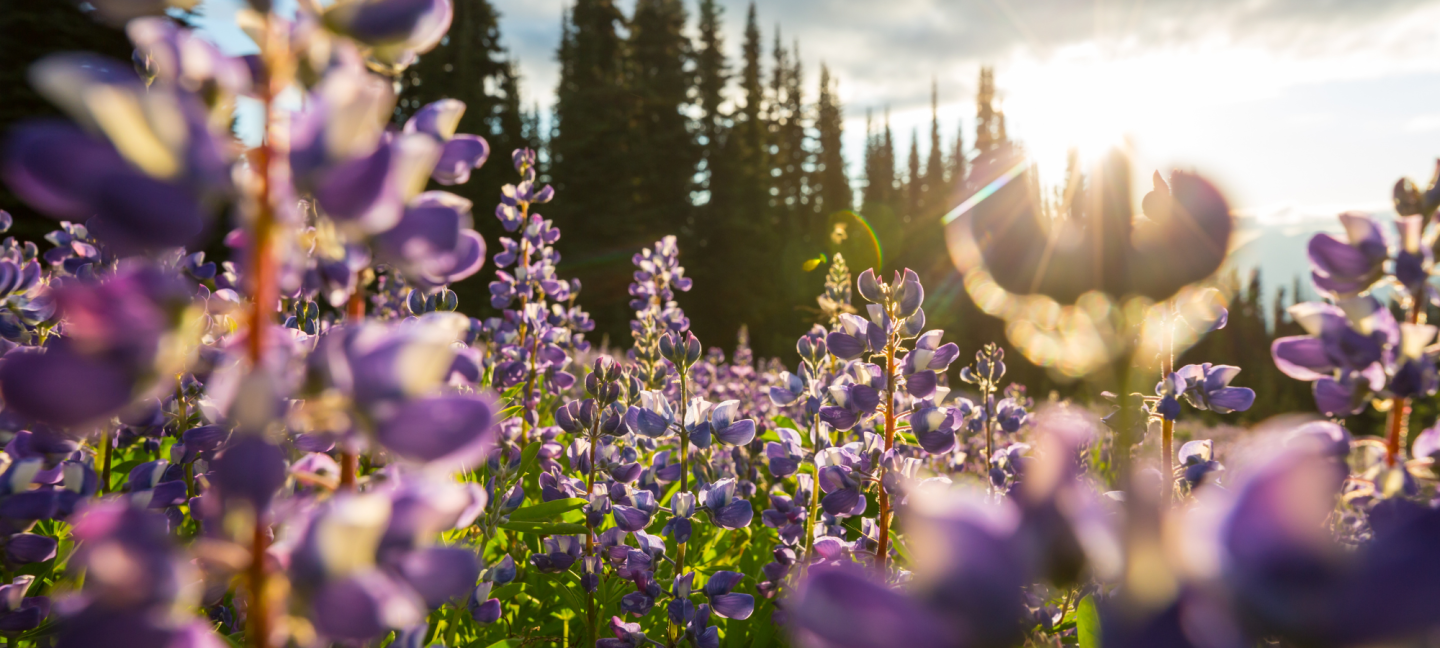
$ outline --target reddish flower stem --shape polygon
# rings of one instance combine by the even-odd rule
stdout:
[[[253,161],[258,183],[255,199],[256,213],[249,241],[251,253],[249,271],[252,303],[249,320],[248,352],[252,371],[262,371],[267,330],[274,317],[279,297],[277,275],[273,250],[276,222],[273,204],[274,164],[283,158],[283,154],[276,150],[274,100],[282,82],[275,73],[284,68],[280,63],[287,54],[284,50],[285,39],[271,37],[275,27],[266,14],[261,55],[270,73],[261,90],[265,119],[265,132]],[[253,648],[269,648],[271,630],[267,591],[265,555],[269,545],[269,533],[264,510],[255,510],[251,545],[251,562],[247,571],[249,598],[247,606],[247,644]]]
[[[1174,498],[1174,456],[1173,443],[1174,421],[1168,418],[1162,418],[1162,501],[1167,507]],[[1162,333],[1161,366],[1161,377],[1164,381],[1174,370],[1174,354],[1173,321],[1170,313],[1163,313],[1162,318],[1164,329]]]
[[[893,339],[886,346],[886,377],[887,385],[885,395],[885,440],[884,451],[889,452],[893,446],[896,424],[896,420],[894,408],[896,383],[895,366],[896,343]],[[877,564],[883,571],[886,567],[889,544],[889,533],[891,512],[889,498],[884,486],[884,470],[882,457],[881,478],[879,487],[878,544],[876,559]]]
[[[348,448],[343,448],[341,452],[339,490],[350,491],[355,489],[358,470],[358,454]],[[366,311],[364,286],[357,281],[357,285],[346,304],[346,316],[348,321],[355,323],[363,321]]]

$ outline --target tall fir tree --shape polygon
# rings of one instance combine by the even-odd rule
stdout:
[[[771,84],[770,132],[771,136],[771,206],[774,216],[772,220],[788,238],[801,237],[807,232],[808,214],[804,213],[809,201],[806,178],[809,156],[807,143],[805,105],[803,101],[803,69],[799,58],[798,45],[792,50],[785,49],[781,42],[780,30],[777,26]]]
[[[730,185],[731,175],[725,149],[728,136],[728,116],[722,112],[729,75],[724,49],[721,21],[722,8],[713,0],[700,0],[698,24],[699,41],[695,57],[696,96],[702,167],[701,190],[708,194],[709,214],[722,213],[729,209],[733,194]]]
[[[969,168],[967,155],[964,144],[964,125],[962,119],[957,125],[953,149],[949,157],[946,173],[947,186],[952,188],[950,203],[957,203],[958,194],[963,193],[963,188],[966,184]],[[952,208],[954,204],[947,204],[946,209]]]
[[[820,74],[820,87],[816,113],[816,126],[818,146],[817,166],[815,171],[814,206],[818,224],[824,224],[831,213],[851,209],[853,202],[853,191],[850,184],[842,148],[843,130],[843,109],[839,101],[834,83],[827,66],[822,63]]]
[[[978,89],[976,97],[977,104],[975,150],[982,155],[993,150],[999,143],[997,117],[994,105],[993,69],[987,66],[980,69]]]
[[[966,187],[967,193],[973,193],[1005,172],[1003,167],[1015,163],[1012,159],[1016,154],[1014,145],[1009,141],[1003,112],[996,109],[996,95],[993,68],[983,66],[980,71],[979,88],[977,95],[976,133],[975,144],[976,156],[972,162]]]
[[[687,66],[694,48],[684,33],[687,16],[681,0],[638,0],[630,23],[629,54],[627,64],[628,90],[634,102],[627,136],[630,151],[628,165],[631,170],[632,206],[627,216],[646,232],[647,239],[661,232],[677,230],[683,238],[693,239],[694,213],[692,196],[695,172],[700,156],[689,115],[692,78]],[[633,245],[645,244],[649,240],[634,240]]]
[[[924,194],[924,179],[921,169],[918,139],[918,129],[912,129],[912,135],[907,162],[907,169],[903,218],[904,222],[910,223],[920,220]]]
[[[768,199],[768,128],[764,103],[765,90],[763,84],[761,32],[758,26],[756,7],[753,1],[749,6],[742,50],[743,61],[740,76],[740,99],[742,103],[736,115],[733,131],[727,142],[728,157],[733,160],[732,167],[734,187],[734,212],[752,219],[763,218]]]
[[[938,87],[932,79],[932,120],[928,155],[923,180],[923,186],[920,215],[928,221],[946,208],[950,193],[946,179],[945,161],[938,114]]]
[[[549,174],[557,192],[555,201],[546,206],[546,215],[554,218],[568,240],[565,262],[585,284],[585,302],[602,329],[597,333],[623,340],[628,300],[626,290],[630,276],[626,247],[644,238],[645,232],[630,215],[633,206],[631,128],[634,101],[625,84],[624,43],[619,33],[624,19],[612,0],[577,0],[566,17],[559,50],[560,80],[557,88],[550,151]]]

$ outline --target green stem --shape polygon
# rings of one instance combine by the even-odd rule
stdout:
[[[105,494],[109,492],[112,461],[111,443],[111,426],[107,424],[102,427],[101,444],[101,450],[103,454],[100,490],[101,494]]]
[[[896,336],[892,335],[886,347],[886,356],[885,429],[885,441],[884,450],[888,452],[893,446],[896,425],[895,404],[896,377],[895,372],[895,355],[898,344]],[[879,482],[878,546],[876,556],[877,565],[883,572],[886,568],[889,545],[890,514],[891,514],[889,498],[884,486],[885,468],[882,462],[879,472]]]

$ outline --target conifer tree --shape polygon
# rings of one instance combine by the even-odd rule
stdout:
[[[684,34],[686,14],[681,0],[638,0],[630,25],[629,54],[627,65],[628,91],[634,101],[629,130],[625,133],[631,153],[628,159],[633,197],[629,218],[651,235],[675,229],[676,222],[684,224],[679,228],[682,236],[693,235],[693,181],[700,154],[687,113],[692,80],[686,69],[687,60],[692,54],[692,45]]]
[[[578,262],[575,273],[587,287],[586,303],[604,330],[595,333],[622,340],[628,300],[624,289],[630,273],[626,256],[610,260],[601,254],[643,238],[644,230],[630,215],[633,203],[630,121],[633,114],[633,100],[624,83],[624,43],[618,31],[624,19],[612,0],[577,0],[565,20],[559,52],[560,80],[557,90],[550,150],[549,174],[558,194],[555,201],[546,205],[545,215],[554,219],[567,237],[566,262]],[[593,263],[596,258],[606,258],[605,263]]]
[[[714,0],[701,0],[699,8],[699,43],[695,57],[696,95],[699,118],[700,153],[702,178],[699,188],[708,194],[709,215],[724,213],[730,209],[733,201],[733,191],[730,185],[732,175],[725,152],[729,119],[722,111],[729,75],[724,51],[720,20],[722,10]]]
[[[952,194],[946,206],[946,210],[954,206],[948,203],[957,203],[959,194],[963,194],[963,188],[966,184],[968,172],[968,160],[964,145],[964,131],[963,122],[957,124],[956,135],[953,150],[949,158],[946,175],[947,185],[952,188]]]
[[[907,174],[905,190],[905,206],[903,219],[907,224],[920,219],[924,189],[924,178],[921,173],[918,139],[918,129],[912,129],[912,135],[907,163]]]
[[[994,107],[993,69],[989,67],[981,67],[978,88],[976,99],[977,107],[975,149],[980,155],[993,151],[997,144],[997,117]]]
[[[946,208],[950,193],[947,182],[943,148],[938,117],[938,87],[932,79],[932,120],[930,136],[930,148],[927,159],[923,182],[921,206],[921,216],[927,220],[936,217]]]
[[[743,65],[740,76],[741,105],[736,115],[733,133],[727,142],[727,148],[733,161],[734,213],[753,219],[762,218],[768,202],[769,163],[768,126],[764,109],[764,88],[762,84],[761,53],[761,33],[758,25],[755,5],[752,1],[748,10],[743,49]]]
[[[815,175],[815,194],[814,205],[818,224],[824,224],[828,216],[837,211],[852,209],[853,197],[842,149],[843,123],[843,110],[840,104],[827,66],[822,63],[820,75],[820,88],[817,109],[816,129],[818,133],[818,158]]]

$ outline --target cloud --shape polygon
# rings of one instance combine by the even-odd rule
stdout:
[[[1404,129],[1409,132],[1430,132],[1440,130],[1440,114],[1427,114],[1425,115],[1418,115],[1408,120],[1404,125]]]

